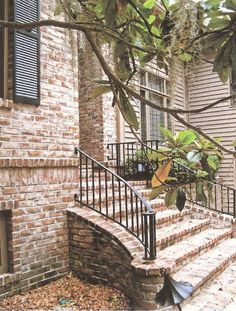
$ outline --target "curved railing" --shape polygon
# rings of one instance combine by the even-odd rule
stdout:
[[[144,258],[152,260],[156,258],[156,225],[155,212],[139,193],[125,180],[88,155],[83,151],[76,147],[75,152],[79,157],[79,181],[79,192],[75,194],[75,200],[85,206],[96,211],[102,215],[107,217],[126,229],[142,243],[145,251]]]
[[[215,181],[210,181],[206,178],[196,179],[196,172],[181,164],[175,161],[171,173],[173,177],[178,177],[177,183],[188,183],[189,185],[187,189],[187,199],[191,202],[198,205],[206,207],[209,209],[236,217],[236,190],[228,186]],[[128,175],[128,179],[135,180],[138,167],[133,164],[136,163],[145,163],[144,169],[139,171],[139,179],[147,180],[147,183],[153,174],[153,170],[150,168],[150,164],[145,159],[148,149],[155,149],[156,145],[158,146],[158,142],[154,140],[155,141],[149,141],[144,147],[135,142],[109,144],[108,147],[111,153],[111,157],[119,168],[119,172],[123,172],[124,179],[127,175],[126,170],[130,171],[130,165],[132,174]],[[204,194],[200,195],[198,187],[204,187]],[[156,162],[155,165],[155,170],[160,163]],[[127,151],[132,149],[132,153]],[[137,155],[141,154],[141,157],[137,157]],[[201,185],[201,181],[205,185]],[[132,148],[131,144],[135,145]],[[180,172],[182,173],[182,178],[181,176]]]

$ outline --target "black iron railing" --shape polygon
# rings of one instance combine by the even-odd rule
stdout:
[[[191,202],[198,205],[206,207],[209,209],[236,217],[236,190],[226,185],[214,181],[210,181],[205,178],[196,178],[196,172],[175,161],[173,167],[169,175],[177,178],[176,184],[190,184],[186,189],[187,199]],[[158,141],[145,141],[145,148],[139,144],[134,142],[109,144],[108,147],[110,154],[109,160],[114,160],[117,167],[117,173],[122,175],[123,178],[129,180],[133,180],[137,179],[144,180],[148,183],[153,175],[153,169],[151,169],[150,164],[147,160],[146,155],[149,149],[158,149]],[[142,163],[143,171],[141,168],[137,170],[136,159],[138,159],[137,163]],[[161,164],[155,161],[154,167],[155,169]],[[170,184],[173,186],[175,181]],[[136,157],[137,153],[140,157]]]
[[[117,223],[126,229],[138,239],[143,244],[145,251],[144,258],[152,260],[156,258],[156,227],[155,212],[144,199],[136,191],[132,186],[119,176],[98,162],[78,148],[75,148],[75,152],[79,157],[79,169],[80,177],[79,192],[75,196],[75,200],[83,205],[96,211]]]
[[[176,177],[179,184],[189,184],[186,188],[187,200],[193,203],[221,213],[230,215],[236,218],[236,190],[233,188],[215,181],[210,181],[206,178],[196,178],[196,172],[183,165],[178,163],[175,160],[172,172],[170,173],[172,177]]]
[[[107,146],[109,153],[108,160],[113,160],[115,163],[117,174],[122,177],[126,180],[150,180],[151,176],[153,175],[153,171],[150,169],[150,165],[147,164],[147,160],[146,153],[151,149],[157,150],[159,141],[157,140],[148,140],[144,142],[145,146],[140,145],[140,143],[132,142],[118,143],[108,144]]]

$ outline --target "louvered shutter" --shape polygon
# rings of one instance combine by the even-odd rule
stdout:
[[[35,28],[30,31],[22,30],[14,32],[14,90],[13,94],[15,102],[20,102],[34,104],[38,105],[40,102],[40,74],[39,49],[39,29]],[[30,22],[37,21],[39,17],[39,0],[15,0],[14,5],[14,20],[18,22]]]
[[[4,32],[3,28],[0,28],[0,97],[3,97],[3,89],[4,81],[3,83],[4,73],[4,63],[3,65],[4,57],[4,35],[3,37]],[[0,1],[0,19],[3,20],[4,18],[4,10],[3,1]]]

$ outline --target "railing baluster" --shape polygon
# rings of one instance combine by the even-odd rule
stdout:
[[[94,161],[92,161],[92,190],[93,194],[92,192],[93,204],[93,208],[95,208],[95,186],[94,171]]]
[[[133,202],[133,193],[131,189],[130,190],[130,195],[131,209],[131,221],[132,231],[134,231],[134,217]]]
[[[119,196],[119,200],[118,198],[119,202],[119,221],[121,225],[122,223],[122,209],[121,211],[122,207],[121,203],[122,205],[121,200],[121,191],[120,180],[118,180],[118,187],[119,191],[118,189]]]
[[[88,159],[86,156],[85,161],[85,166],[86,178],[85,176],[86,180],[86,192],[87,206],[88,204],[89,198],[88,183]]]
[[[108,215],[108,193],[107,178],[107,171],[105,171],[105,180],[104,181],[105,185],[104,183],[105,189],[105,193],[106,207],[106,215]],[[114,191],[113,187],[112,190],[113,191]]]
[[[139,235],[139,219],[138,204],[138,198],[139,197],[135,196],[135,206],[136,220],[137,230],[136,228],[137,232],[138,237]]]
[[[115,193],[114,180],[114,175],[112,175],[112,188],[114,191],[112,191],[112,200],[113,214],[113,219],[115,219]]]
[[[100,167],[98,167],[98,171],[99,181],[99,209],[100,213],[102,209],[102,203],[101,188],[101,172]]]
[[[83,192],[82,194],[83,190],[82,186],[83,174],[82,176],[83,172],[82,159],[82,155],[80,154],[79,158],[80,172],[80,200],[82,203],[82,198]]]
[[[126,222],[126,227],[128,227],[128,203],[127,190],[127,186],[125,183],[125,208]]]

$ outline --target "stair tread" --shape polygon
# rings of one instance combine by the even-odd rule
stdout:
[[[211,306],[211,310],[217,310],[232,311],[236,310],[236,281],[235,277],[236,273],[236,260],[228,267],[210,284],[204,288],[201,292],[201,297],[197,296],[195,297],[189,302],[184,303],[184,309],[191,311],[208,310],[209,306]]]
[[[182,280],[188,282],[189,282],[193,285],[195,289],[202,285],[210,276],[210,275],[214,275],[217,270],[221,269],[226,262],[231,260],[236,257],[236,239],[230,239],[223,242],[207,252],[201,255],[197,258],[188,264],[177,271],[172,277],[178,281]]]
[[[193,256],[193,255],[198,253],[205,248],[216,241],[224,238],[230,235],[232,231],[230,228],[224,229],[220,229],[210,228],[201,232],[196,235],[188,237],[184,240],[177,243],[162,250],[157,253],[157,258],[161,266],[162,260],[164,265],[166,260],[172,260],[174,264],[180,263],[189,256]]]
[[[193,218],[192,219],[182,220],[182,221],[165,227],[160,229],[157,228],[157,241],[162,240],[168,238],[172,236],[174,237],[177,234],[184,231],[189,230],[190,230],[195,227],[198,226],[211,223],[209,222],[211,221],[207,218],[201,219],[195,218],[197,219]]]

